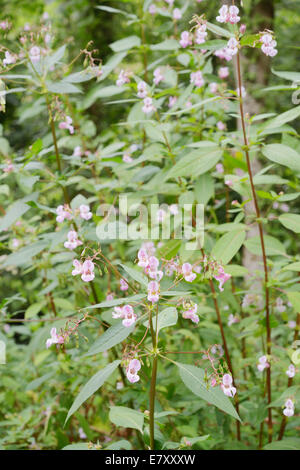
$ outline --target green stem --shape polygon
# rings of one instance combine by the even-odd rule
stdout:
[[[155,401],[156,386],[157,370],[157,364],[158,360],[157,351],[157,335],[155,335],[153,328],[152,314],[152,310],[150,310],[149,315],[150,330],[152,337],[152,342],[154,353],[152,368],[152,372],[150,388],[149,404],[150,412],[149,422],[150,432],[150,449],[155,451],[154,432],[154,423]],[[158,311],[157,314],[158,316]]]

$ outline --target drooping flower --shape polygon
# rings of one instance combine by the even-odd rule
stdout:
[[[197,314],[196,313],[198,309],[198,305],[192,302],[184,302],[183,305],[183,307],[187,309],[182,313],[182,317],[186,319],[190,319],[193,323],[197,323],[199,322],[199,318]]]
[[[85,260],[82,266],[82,271],[81,278],[84,282],[88,282],[92,281],[95,277],[94,270],[94,263],[90,260]]]
[[[73,121],[71,117],[70,116],[66,116],[65,121],[60,122],[59,124],[59,128],[62,129],[68,129],[71,135],[72,134],[74,133],[74,126],[72,124]]]
[[[73,276],[77,275],[82,274],[82,264],[79,260],[75,259],[74,261],[73,259],[73,263],[74,269],[72,270],[72,274]]]
[[[197,26],[195,34],[195,42],[196,44],[200,44],[205,43],[207,35],[206,27],[207,29],[207,27],[205,23],[201,24],[202,25]]]
[[[62,344],[64,343],[64,339],[63,336],[59,335],[57,335],[57,331],[56,328],[52,328],[50,331],[50,333],[51,337],[47,339],[46,343],[46,347],[47,349],[53,344]]]
[[[296,372],[295,366],[292,364],[290,364],[286,372],[286,374],[289,378],[293,378],[295,376]]]
[[[147,251],[145,249],[141,248],[138,252],[138,266],[145,268],[148,266],[148,259],[149,257]]]
[[[190,76],[190,82],[196,84],[194,85],[198,88],[201,88],[204,84],[205,83],[203,77],[202,72],[200,71],[195,71],[197,72],[192,72]]]
[[[221,387],[225,395],[229,396],[230,397],[234,397],[234,396],[236,393],[236,388],[232,385],[233,381],[233,380],[231,375],[227,373],[223,375]]]
[[[160,281],[163,276],[163,272],[159,270],[158,271],[159,261],[155,256],[151,256],[148,258],[148,262],[146,267],[145,268],[145,273],[152,279],[156,279],[154,280]]]
[[[224,290],[223,286],[231,277],[231,275],[225,272],[223,267],[220,265],[218,268],[218,272],[213,276],[219,283],[219,290],[222,292]]]
[[[92,216],[92,211],[91,213],[89,205],[82,204],[79,206],[80,216],[81,218],[85,220],[89,220]]]
[[[185,48],[191,45],[192,45],[192,41],[191,34],[187,31],[183,31],[181,34],[181,35],[179,43],[183,49],[184,48]]]
[[[137,96],[142,99],[146,98],[146,97],[148,93],[147,89],[147,85],[145,81],[140,81],[137,86],[137,90],[138,90]]]
[[[239,45],[238,41],[234,38],[232,38],[234,37],[230,38],[227,44],[227,52],[232,56],[237,54],[238,50],[238,45]]]
[[[67,205],[59,205],[56,210],[57,215],[56,220],[56,221],[60,223],[64,221],[65,219],[70,220],[73,218],[71,210]]]
[[[130,74],[122,69],[120,72],[117,80],[116,83],[117,86],[120,87],[130,82],[129,75]]]
[[[6,67],[6,65],[10,65],[15,63],[16,61],[16,57],[14,55],[10,54],[10,52],[9,51],[5,51],[5,58],[3,60],[3,66]]]
[[[221,23],[226,23],[230,22],[232,24],[238,23],[240,21],[240,17],[238,16],[239,12],[239,10],[236,6],[232,6],[228,7],[227,5],[223,5],[220,9],[219,12],[219,16],[216,17],[216,20]]]
[[[294,415],[294,403],[291,399],[287,399],[284,406],[285,406],[283,413],[286,417],[290,417]]]
[[[153,81],[155,85],[157,85],[162,81],[164,80],[164,76],[162,75],[161,70],[160,68],[156,68],[153,73],[154,78]]]
[[[139,360],[138,359],[135,359],[131,360],[126,370],[126,374],[129,381],[132,383],[138,382],[140,379],[139,375],[137,373],[141,368],[141,364]]]
[[[173,13],[173,19],[176,20],[180,20],[182,18],[182,14],[180,9],[178,8],[174,8]]]
[[[218,71],[218,74],[221,79],[224,79],[228,77],[229,75],[229,71],[228,67],[220,67]]]
[[[193,282],[196,277],[196,275],[193,271],[193,268],[191,264],[189,263],[184,263],[182,266],[182,273],[184,277],[184,279],[188,282]]]
[[[258,369],[261,373],[265,368],[269,368],[270,366],[270,365],[267,360],[267,356],[265,355],[264,355],[260,357],[258,361],[259,361],[259,364],[257,366]]]
[[[219,49],[214,52],[214,55],[221,59],[223,59],[227,61],[228,62],[232,60],[232,56],[228,51],[227,47],[224,48],[220,49]]]
[[[142,109],[145,114],[149,114],[155,111],[155,107],[154,107],[152,98],[151,97],[147,97],[143,99],[144,107],[143,105]]]
[[[129,327],[133,324],[134,324],[137,318],[137,316],[134,312],[132,307],[129,305],[125,305],[123,308],[123,315],[124,315],[122,323],[125,327]]]
[[[129,287],[127,283],[124,279],[121,278],[120,281],[120,290],[123,291],[127,291]]]
[[[148,284],[148,295],[147,297],[149,301],[153,303],[158,302],[159,298],[160,286],[158,282],[156,281],[150,281]]]
[[[70,231],[69,231],[67,236],[68,240],[64,243],[65,248],[67,248],[71,250],[73,250],[79,246],[82,245],[82,241],[79,240],[77,232],[73,230],[72,230]]]
[[[32,46],[29,52],[29,56],[32,63],[36,63],[39,62],[40,58],[40,52],[41,52],[39,47],[37,46]]]

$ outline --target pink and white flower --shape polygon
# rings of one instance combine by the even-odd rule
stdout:
[[[120,87],[130,82],[129,75],[130,74],[122,69],[120,72],[117,80],[116,83],[117,86]]]
[[[147,297],[150,302],[154,303],[158,302],[159,298],[160,286],[158,282],[156,281],[150,281],[148,284],[148,295]]]
[[[137,373],[141,368],[141,364],[139,360],[138,359],[135,359],[131,360],[126,370],[126,374],[129,381],[132,383],[138,382],[140,379],[139,375]]]
[[[182,313],[182,317],[186,319],[190,319],[193,323],[198,323],[199,321],[199,317],[196,313],[198,309],[198,305],[192,302],[185,302],[183,305],[184,308],[188,308]]]
[[[275,47],[276,47],[277,43],[273,38],[271,34],[269,33],[265,33],[260,37],[260,41],[262,44],[261,49],[264,54],[268,56],[273,57],[277,55],[278,51]]]
[[[122,323],[125,327],[129,327],[135,323],[137,319],[137,315],[135,314],[133,309],[132,306],[128,305],[124,305],[123,307],[116,307],[114,308],[114,312],[112,312],[112,316],[114,319],[121,318],[123,319]]]
[[[220,9],[219,12],[219,16],[216,17],[216,20],[221,23],[228,23],[228,22],[232,24],[238,23],[240,21],[240,17],[238,16],[239,12],[239,10],[236,6],[232,6],[228,7],[227,5],[223,5]]]
[[[67,236],[68,240],[64,243],[65,248],[72,250],[76,249],[76,248],[84,243],[78,239],[78,235],[76,231],[72,230],[70,231],[69,231]]]
[[[284,406],[285,406],[283,413],[286,417],[290,417],[294,415],[294,403],[291,399],[287,399]]]
[[[218,269],[218,273],[213,276],[219,283],[219,289],[221,292],[224,291],[223,285],[231,278],[231,275],[225,272],[223,267],[219,265]]]
[[[162,75],[161,70],[160,68],[156,68],[153,73],[154,78],[153,81],[155,85],[157,85],[162,81],[164,80],[164,76]]]
[[[267,356],[265,355],[264,355],[260,357],[258,361],[259,361],[259,364],[257,366],[258,369],[261,373],[265,368],[269,368],[270,366],[270,365],[267,360]]]
[[[147,89],[147,85],[145,81],[140,81],[137,86],[137,90],[138,90],[137,96],[142,99],[146,98],[146,97],[148,93]]]
[[[40,58],[40,54],[41,52],[39,47],[38,46],[34,46],[30,48],[29,55],[31,62],[35,64],[35,63],[39,62]]]
[[[127,291],[129,287],[127,283],[124,279],[121,278],[120,281],[120,290],[123,291]]]
[[[192,72],[190,76],[190,82],[195,84],[194,85],[198,88],[201,88],[204,84],[205,83],[203,77],[202,72],[200,71],[195,71],[197,72]]]
[[[191,45],[192,45],[192,39],[191,34],[187,31],[183,31],[181,34],[180,40],[179,43],[183,49],[184,48],[185,48]]]
[[[182,266],[181,270],[184,278],[187,282],[192,282],[195,280],[196,276],[197,275],[193,272],[193,268],[191,264],[189,263],[184,263]]]
[[[80,215],[81,218],[85,220],[87,220],[91,219],[92,215],[92,211],[91,213],[89,205],[83,204],[82,203],[79,207]]]
[[[70,220],[73,218],[71,210],[67,205],[59,205],[56,210],[57,215],[56,220],[56,221],[60,223],[64,221],[65,219]]]
[[[195,42],[196,44],[200,44],[205,43],[207,35],[206,28],[207,28],[205,23],[203,23],[196,28],[195,37]]]
[[[5,58],[3,60],[3,66],[6,67],[8,65],[14,64],[16,61],[16,57],[14,55],[10,54],[10,52],[9,51],[5,51]]]
[[[173,13],[173,19],[176,20],[180,20],[182,18],[182,14],[180,9],[178,8],[174,8]]]
[[[154,107],[152,98],[151,97],[147,97],[143,99],[144,107],[143,105],[142,109],[145,114],[149,114],[155,111],[155,107]]]
[[[218,71],[218,74],[221,79],[224,79],[228,77],[229,75],[229,71],[228,67],[220,67]]]
[[[94,263],[90,260],[85,260],[82,266],[82,271],[81,278],[84,282],[88,282],[92,281],[95,277],[94,270]]]
[[[290,364],[286,372],[286,374],[289,378],[293,378],[294,377],[296,373],[296,369],[294,365],[292,364]]]
[[[73,121],[71,117],[70,116],[66,116],[65,121],[59,123],[59,128],[62,129],[68,129],[71,135],[72,134],[74,133],[74,126],[72,124]]]
[[[238,317],[237,317],[232,314],[230,314],[228,318],[228,320],[227,324],[229,327],[234,324],[239,322],[239,321]]]
[[[82,264],[79,260],[75,259],[74,261],[73,259],[73,263],[74,269],[72,271],[72,275],[75,276],[81,274],[82,274]]]
[[[47,350],[52,344],[62,344],[64,343],[64,339],[63,336],[59,335],[57,335],[57,331],[56,328],[52,328],[50,332],[51,337],[46,341],[46,346]]]
[[[231,384],[233,384],[233,380],[231,375],[227,373],[223,375],[221,387],[225,395],[226,395],[229,397],[234,397],[234,396],[236,393],[236,388]]]

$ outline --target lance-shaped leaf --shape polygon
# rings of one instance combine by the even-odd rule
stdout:
[[[107,365],[105,368],[104,368],[97,372],[84,386],[76,398],[71,407],[67,415],[65,422],[65,424],[68,420],[78,409],[87,399],[97,391],[110,376],[118,366],[121,361],[117,360]]]
[[[112,406],[110,409],[109,418],[111,422],[118,426],[121,426],[127,428],[131,428],[139,430],[142,434],[143,430],[144,418],[144,414],[135,410],[122,406]]]
[[[94,343],[89,350],[84,356],[90,356],[107,350],[113,347],[121,342],[128,337],[130,333],[134,330],[134,325],[127,327],[123,326],[122,322],[112,326],[105,331]]]
[[[204,378],[205,374],[203,370],[197,367],[190,365],[180,363],[176,363],[179,369],[180,376],[186,387],[190,389],[193,393],[209,403],[215,406],[239,421],[241,421],[239,416],[236,411],[232,403],[229,398],[223,392],[220,387],[210,387],[208,390]]]
[[[279,164],[286,166],[294,171],[300,172],[300,156],[298,152],[290,147],[282,144],[268,144],[262,150],[262,154],[270,160]]]
[[[213,248],[211,254],[213,256],[224,264],[228,264],[231,260],[239,250],[245,240],[245,231],[232,231],[222,236],[217,242]]]

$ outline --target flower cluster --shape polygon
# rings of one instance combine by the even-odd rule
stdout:
[[[239,22],[240,21],[240,17],[238,16],[239,12],[239,8],[233,5],[228,7],[227,5],[223,5],[219,10],[219,14],[216,18],[217,21],[221,23],[229,23],[234,24]]]
[[[260,41],[262,44],[261,49],[264,54],[268,56],[273,57],[277,55],[278,51],[275,47],[276,47],[277,43],[273,38],[271,34],[269,33],[265,33],[260,37]]]
[[[62,223],[65,219],[70,220],[72,220],[74,215],[78,213],[81,218],[85,220],[87,220],[91,219],[92,215],[92,213],[89,206],[85,204],[81,204],[74,214],[73,213],[71,208],[66,204],[64,205],[59,205],[56,210],[57,216],[56,218],[57,222]]]

